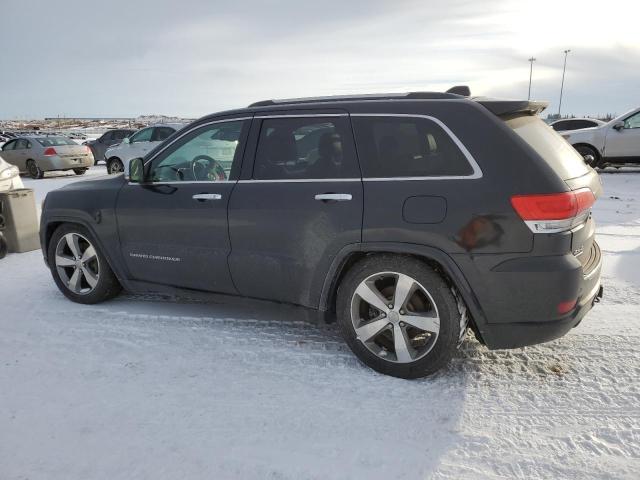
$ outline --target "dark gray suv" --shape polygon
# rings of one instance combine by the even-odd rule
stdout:
[[[602,191],[598,177],[569,144],[538,118],[546,103],[471,98],[451,93],[420,93],[258,102],[247,108],[206,116],[171,136],[142,159],[131,160],[129,175],[72,184],[47,196],[42,214],[41,237],[43,252],[58,287],[71,300],[82,303],[104,302],[125,287],[128,291],[169,293],[206,292],[292,303],[318,311],[338,321],[347,343],[362,362],[381,372],[408,379],[428,375],[445,365],[469,327],[488,348],[513,348],[556,339],[578,324],[602,294],[600,249],[595,241],[591,207]]]
[[[106,161],[105,157],[105,153],[108,148],[114,145],[121,143],[124,139],[129,137],[135,131],[130,129],[112,129],[114,130],[109,130],[97,139],[84,142],[92,151],[94,158],[94,164],[98,164],[99,161]]]

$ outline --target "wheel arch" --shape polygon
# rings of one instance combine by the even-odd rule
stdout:
[[[439,249],[422,245],[384,242],[380,243],[350,245],[344,248],[335,258],[326,277],[322,290],[319,306],[319,311],[334,314],[338,288],[350,268],[361,260],[373,255],[389,254],[413,257],[417,260],[426,263],[439,273],[447,283],[454,287],[465,303],[470,313],[470,325],[481,340],[483,327],[488,322],[474,293],[459,267],[449,255]]]
[[[597,160],[601,160],[602,158],[602,154],[599,149],[592,144],[582,141],[581,142],[577,142],[571,145],[577,150],[577,148],[581,146],[590,148],[591,149],[595,152],[597,156]]]

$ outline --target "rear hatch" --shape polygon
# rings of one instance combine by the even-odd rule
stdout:
[[[557,220],[555,225],[557,229],[553,230],[553,221],[547,223],[552,227],[547,233],[571,230],[572,236],[571,250],[574,256],[581,262],[584,274],[588,275],[599,263],[600,251],[595,239],[595,223],[591,214],[591,206],[602,193],[602,188],[598,174],[585,163],[581,155],[561,136],[539,118],[537,114],[546,108],[546,102],[483,100],[479,102],[497,115],[522,139],[537,152],[547,164],[565,183],[576,199],[577,210],[569,223]],[[526,222],[531,227],[534,222]]]

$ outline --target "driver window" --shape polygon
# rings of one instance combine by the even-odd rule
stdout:
[[[627,129],[633,129],[640,128],[640,111],[632,116],[627,118],[624,123],[624,128]]]
[[[151,182],[208,181],[214,182],[228,180],[231,175],[232,168],[239,160],[242,150],[238,148],[248,127],[249,121],[237,120],[211,124],[193,131],[173,144],[160,156],[154,161],[151,170]]]
[[[150,140],[154,129],[155,128],[152,127],[141,130],[131,137],[130,142],[130,143],[151,141]]]

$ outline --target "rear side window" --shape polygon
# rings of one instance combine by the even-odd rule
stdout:
[[[151,141],[162,141],[172,135],[175,131],[173,128],[167,127],[156,127],[153,135]]]
[[[534,149],[561,178],[565,180],[585,175],[589,170],[582,157],[570,144],[537,116],[524,115],[505,119],[507,125],[521,138]]]
[[[359,178],[360,174],[346,117],[305,117],[301,118],[291,118],[265,119],[262,123],[253,174],[253,179],[312,179]]]
[[[430,119],[418,117],[368,116],[354,116],[352,119],[355,132],[357,149],[363,172],[363,176],[369,178],[466,176],[473,175],[473,169],[465,155],[455,143],[450,135],[440,126]]]

